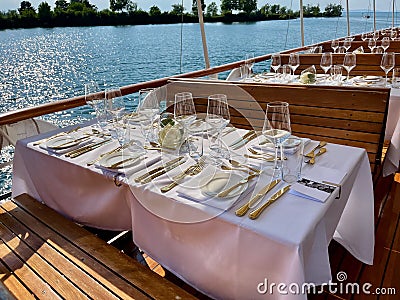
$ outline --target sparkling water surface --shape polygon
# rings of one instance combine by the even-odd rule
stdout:
[[[205,68],[199,24],[171,24],[166,25],[115,26],[99,27],[36,28],[0,31],[0,113],[16,109],[59,100],[83,94],[83,83],[93,80],[98,82],[103,86],[122,86]],[[256,56],[275,52],[300,46],[300,20],[290,20],[266,21],[253,23],[211,24],[207,23],[205,26],[211,67],[244,59],[246,53],[252,52]],[[305,43],[309,44],[344,36],[347,34],[346,17],[338,18],[305,18]],[[89,107],[85,106],[43,117],[60,126],[66,126],[93,118],[93,113]],[[351,32],[356,33],[372,30],[372,17],[368,19],[362,18],[362,13],[351,13]],[[11,166],[2,168],[0,178],[0,195],[9,190],[11,183]],[[377,29],[391,27],[391,13],[377,13]],[[8,161],[12,154],[12,148],[1,151],[0,163]],[[254,66],[255,73],[267,69],[267,61]],[[132,108],[136,103],[136,94],[129,97]],[[227,72],[220,74],[220,78],[226,78]],[[181,48],[181,31],[183,44]]]

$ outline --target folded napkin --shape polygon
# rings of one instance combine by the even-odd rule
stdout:
[[[124,164],[115,168],[109,168],[109,164],[107,160],[107,155],[101,160],[95,164],[95,167],[102,170],[105,173],[109,173],[114,174],[116,173],[125,174],[127,177],[140,171],[146,168],[151,166],[161,160],[161,156],[160,153],[148,152],[147,154],[145,151],[137,152],[131,152],[131,154],[128,150],[126,155],[120,153],[122,152],[112,154],[110,155],[115,155],[115,159],[117,162],[125,159],[132,158],[132,160],[126,162],[125,167]]]
[[[275,151],[274,144],[271,142],[267,142],[269,141],[266,138],[260,139],[261,146],[259,143],[254,143],[252,146],[256,149],[265,152],[269,153]],[[295,153],[298,149],[297,145],[292,145],[294,146],[288,145],[283,149],[284,151],[284,153],[290,154]],[[308,144],[311,140],[312,139],[306,138],[302,138],[304,145],[304,146]],[[292,135],[291,137],[297,137]]]
[[[319,202],[325,202],[333,194],[339,194],[339,188],[338,186],[341,182],[346,174],[334,169],[321,166],[310,168],[304,172],[302,180],[293,184],[291,188],[290,193],[301,197],[307,199]]]
[[[71,151],[87,145],[94,142],[98,142],[102,140],[101,139],[96,137],[90,136],[86,136],[89,138],[87,139],[83,139],[82,142],[75,144],[70,147],[62,148],[63,149],[52,148],[50,143],[53,143],[56,139],[60,139],[69,137],[73,140],[81,138],[84,138],[84,135],[79,135],[81,136],[75,135],[71,136],[63,135],[62,136],[52,139],[47,142],[41,143],[39,146],[40,148],[52,153],[59,154],[64,154]]]
[[[235,204],[239,200],[246,196],[251,191],[254,186],[256,179],[251,180],[247,185],[247,188],[239,188],[237,192],[231,192],[236,196],[228,197],[220,197],[211,195],[206,192],[209,184],[213,184],[216,189],[222,191],[228,188],[241,179],[247,177],[246,173],[225,172],[218,169],[214,166],[208,166],[201,173],[182,185],[177,190],[177,192],[180,197],[214,207],[223,210],[227,210]],[[217,178],[223,178],[223,180],[214,180]]]

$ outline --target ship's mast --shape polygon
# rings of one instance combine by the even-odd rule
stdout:
[[[374,31],[376,31],[376,5],[375,0],[373,0],[373,15],[374,19],[373,23]]]
[[[197,0],[198,15],[201,33],[203,48],[205,63],[206,70],[210,68],[210,64],[209,60],[208,51],[207,45],[205,32],[204,25],[203,15],[202,6],[201,0]]]
[[[347,36],[350,36],[350,23],[349,8],[349,0],[346,0],[346,8],[347,24]]]
[[[301,46],[304,47],[304,22],[303,18],[304,20],[303,13],[303,2],[304,1],[300,0],[300,25],[301,29],[300,27],[301,33]]]

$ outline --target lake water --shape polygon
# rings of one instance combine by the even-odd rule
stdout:
[[[0,113],[15,109],[63,99],[82,94],[84,82],[94,80],[108,86],[114,85],[122,86],[204,68],[204,63],[199,24],[173,24],[168,25],[119,26],[113,27],[74,27],[45,29],[41,28],[0,31]],[[243,59],[246,53],[252,52],[257,56],[300,46],[300,20],[283,20],[252,23],[214,24],[205,24],[211,67]],[[344,36],[347,34],[346,18],[305,18],[305,42],[308,44]],[[92,118],[91,110],[85,107],[75,109],[45,117],[58,125],[64,126]],[[362,13],[351,13],[351,32],[358,33],[372,30],[372,19],[362,18]],[[0,179],[0,195],[10,188],[11,180],[11,167],[2,168]],[[377,13],[377,29],[391,27],[391,13]],[[255,64],[254,70],[258,72],[266,69],[266,63]],[[10,151],[3,151],[0,161],[9,159]],[[181,30],[182,32],[182,65],[180,64],[181,50]],[[226,78],[226,74],[220,74],[220,78]],[[131,96],[132,103],[135,104],[135,97]]]

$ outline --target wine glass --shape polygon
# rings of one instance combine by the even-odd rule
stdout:
[[[374,31],[373,34],[373,38],[375,41],[379,39],[379,31]]]
[[[174,117],[178,122],[182,124],[184,131],[184,139],[187,140],[191,124],[195,121],[197,116],[192,94],[193,93],[187,92],[183,92],[175,94],[174,113]],[[188,146],[187,151],[190,147],[189,140],[187,146]]]
[[[391,69],[393,69],[395,65],[395,53],[391,52],[385,52],[387,53],[383,53],[381,61],[381,67],[385,73],[385,80],[386,86],[388,86],[387,77],[387,75]]]
[[[361,34],[361,37],[362,41],[366,41],[368,37],[368,34],[364,32]]]
[[[282,168],[278,164],[278,147],[280,147],[280,157],[282,162],[283,157],[283,153],[282,144],[291,134],[291,125],[290,121],[289,104],[286,102],[282,102],[279,101],[275,102],[271,102],[267,104],[265,119],[262,134],[269,140],[274,144],[275,151],[274,170]]]
[[[372,38],[370,38],[368,42],[368,47],[370,48],[370,52],[373,53],[373,51],[376,46],[376,40]]]
[[[298,53],[290,53],[289,59],[288,63],[292,71],[294,77],[295,73],[295,70],[299,67],[300,63],[300,58]]]
[[[252,69],[255,63],[254,54],[252,53],[247,53],[245,56],[245,64],[249,70],[250,74],[252,73]]]
[[[325,74],[325,77],[327,77],[327,71],[331,68],[332,64],[332,53],[330,52],[326,52],[322,54],[321,58],[320,65],[323,70]]]
[[[125,105],[120,88],[118,87],[110,87],[105,90],[105,100],[107,104],[107,106],[106,104],[108,110],[111,114],[114,122],[118,122],[122,117],[125,111]]]
[[[385,53],[386,51],[389,47],[390,45],[390,41],[389,37],[384,37],[381,42],[381,46],[384,50]]]
[[[356,65],[356,54],[354,53],[346,53],[344,59],[343,63],[343,67],[346,69],[347,73],[347,83],[349,80],[349,76],[350,72]]]
[[[390,35],[390,37],[392,40],[393,41],[397,39],[397,31],[393,29],[392,28]]]
[[[84,85],[85,93],[85,100],[87,104],[91,106],[94,111],[96,115],[97,121],[98,124],[100,129],[105,129],[107,120],[107,116],[104,103],[104,92],[101,91],[97,83],[93,81],[89,82]]]
[[[138,106],[136,111],[138,116],[138,120],[140,121],[141,130],[143,135],[148,142],[156,142],[156,136],[154,132],[154,123],[158,114],[159,116],[160,109],[160,105],[159,100],[156,93],[156,90],[152,88],[144,89],[139,90]]]
[[[271,59],[271,68],[274,70],[275,74],[275,79],[277,75],[277,70],[280,68],[281,64],[281,59],[280,54],[272,54]]]
[[[346,50],[347,53],[349,49],[350,49],[352,40],[348,38],[346,38],[343,43],[343,46]]]
[[[336,53],[336,51],[339,47],[339,40],[332,40],[331,44],[331,48],[335,51],[333,52]]]
[[[223,94],[215,94],[209,96],[208,99],[207,114],[205,120],[212,130],[210,132],[210,136],[212,140],[210,145],[211,155],[215,160],[215,163],[218,164],[221,158],[229,158],[229,152],[224,149],[223,148],[222,142],[220,137],[223,130],[230,122],[230,117],[229,108],[227,100],[227,96]]]

